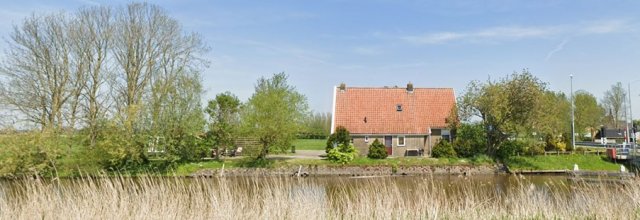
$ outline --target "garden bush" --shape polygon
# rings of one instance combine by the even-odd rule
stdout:
[[[524,141],[514,140],[507,140],[509,141],[502,142],[499,147],[497,151],[496,156],[501,159],[504,159],[524,153],[527,146],[525,142]]]
[[[457,156],[469,158],[482,153],[486,152],[487,140],[482,124],[462,124],[457,130],[456,139],[453,143],[455,152],[456,152]]]
[[[453,147],[451,143],[444,139],[441,139],[433,148],[432,152],[432,156],[436,158],[452,158],[457,156],[456,152]]]
[[[371,145],[369,147],[368,157],[374,159],[383,159],[387,158],[388,155],[387,154],[386,147],[377,139],[375,139]]]
[[[333,134],[330,135],[327,141],[326,149],[326,153],[328,153],[333,149],[341,145],[349,145],[351,140],[349,131],[344,127],[342,126],[338,126]]]
[[[352,161],[357,156],[357,152],[354,146],[350,144],[344,145],[344,144],[332,149],[327,153],[327,159],[333,162],[339,163],[342,164],[346,164]]]

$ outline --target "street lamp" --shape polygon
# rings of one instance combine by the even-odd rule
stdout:
[[[575,127],[574,108],[574,104],[573,85],[573,74],[570,74],[570,80],[571,98],[571,126],[572,144],[572,149],[575,150]]]

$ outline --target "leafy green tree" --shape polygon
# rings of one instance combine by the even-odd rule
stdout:
[[[351,140],[350,134],[348,130],[344,127],[342,126],[338,126],[333,134],[330,135],[327,141],[326,149],[326,153],[329,153],[329,151],[341,145],[346,145],[350,144]]]
[[[387,158],[388,155],[387,154],[386,147],[376,138],[373,142],[369,147],[368,157],[374,159],[383,159]]]
[[[290,148],[292,141],[303,128],[303,121],[308,112],[308,107],[305,96],[296,91],[294,86],[289,85],[287,81],[288,76],[284,73],[278,73],[269,78],[260,78],[255,87],[255,92],[249,100],[242,112],[243,126],[246,134],[254,136],[258,138],[261,144],[258,155],[259,159],[265,158],[270,150],[276,150],[285,151]]]
[[[564,135],[571,133],[570,120],[570,103],[568,99],[564,94],[559,92],[545,91],[542,98],[540,105],[536,110],[538,112],[532,127],[529,128],[527,133],[539,140],[542,139],[548,143],[557,143],[557,140],[561,140]],[[560,147],[563,151],[567,148],[557,144],[553,144],[553,146]],[[547,146],[548,150],[549,146]]]
[[[538,120],[539,109],[542,105],[544,92],[546,89],[546,84],[542,82],[526,70],[521,73],[515,73],[498,81],[488,81],[484,83],[473,81],[468,85],[467,90],[458,100],[460,116],[463,120],[471,121],[476,117],[481,118],[487,138],[488,145],[487,152],[489,155],[496,156],[496,151],[507,138],[513,136],[517,137],[521,134],[528,134]]]
[[[453,147],[453,145],[446,140],[445,139],[441,139],[433,148],[432,152],[432,156],[436,158],[454,158],[457,156],[456,152]]]
[[[487,144],[487,140],[486,135],[484,131],[483,125],[479,123],[475,123],[467,124],[460,124],[457,130],[456,138],[453,144],[454,145],[454,149],[458,156],[463,157],[472,157],[486,152]]]
[[[218,94],[214,100],[210,100],[205,111],[209,116],[211,120],[209,127],[208,137],[215,143],[216,157],[220,156],[220,149],[225,150],[229,147],[233,146],[235,139],[236,139],[240,122],[239,116],[241,103],[236,96],[229,92],[227,92]]]
[[[591,135],[591,139],[592,141],[601,124],[604,117],[604,110],[598,105],[596,97],[589,93],[583,90],[579,90],[574,94],[575,116],[575,128],[577,133],[580,133],[585,130],[589,130]]]

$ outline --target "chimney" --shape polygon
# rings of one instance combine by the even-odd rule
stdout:
[[[414,87],[412,83],[410,81],[407,85],[407,88],[406,89],[408,93],[413,93],[414,89]]]
[[[343,92],[346,90],[346,84],[345,83],[341,83],[339,87],[340,91]]]

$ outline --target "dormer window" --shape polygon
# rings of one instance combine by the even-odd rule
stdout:
[[[401,104],[397,104],[396,107],[396,111],[400,112],[403,111],[402,105]]]

